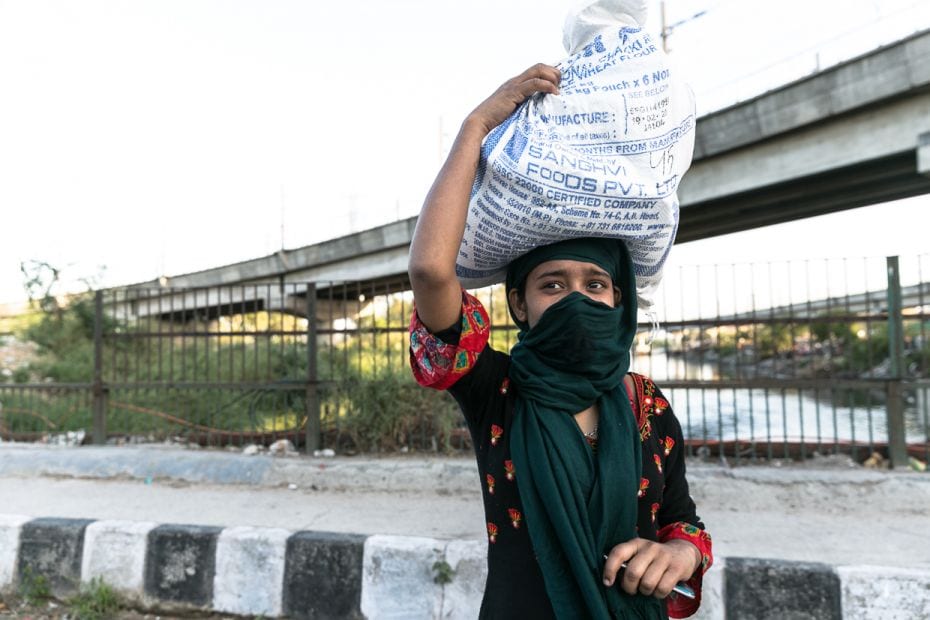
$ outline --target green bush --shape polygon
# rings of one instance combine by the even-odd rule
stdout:
[[[379,452],[412,449],[444,451],[459,447],[452,444],[453,430],[461,425],[461,415],[455,402],[448,394],[424,388],[415,383],[409,373],[384,373],[379,376],[354,381],[324,401],[324,430],[328,429],[349,440],[345,447],[364,452]]]
[[[20,337],[31,341],[39,345],[39,360],[29,366],[29,373],[58,382],[87,382],[93,380],[93,369],[94,351],[93,345],[94,325],[94,306],[93,297],[86,295],[74,299],[67,307],[54,309],[43,313],[38,321],[26,326]]]

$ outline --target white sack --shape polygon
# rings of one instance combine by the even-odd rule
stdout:
[[[508,262],[536,247],[578,236],[616,237],[626,241],[634,261],[641,307],[648,309],[665,260],[677,232],[679,207],[676,188],[691,162],[694,139],[695,111],[692,90],[672,72],[660,47],[640,26],[645,17],[645,0],[601,0],[581,3],[566,19],[564,41],[570,57],[558,64],[562,74],[559,96],[538,94],[525,102],[485,139],[469,206],[464,237],[457,262],[457,275],[468,289],[502,281]]]

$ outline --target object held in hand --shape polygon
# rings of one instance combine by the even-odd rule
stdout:
[[[695,599],[695,594],[693,590],[683,582],[679,582],[673,589],[673,593],[674,592],[681,595],[691,599]],[[627,563],[621,563],[621,569],[627,568]],[[608,555],[603,555],[604,560],[608,559]]]

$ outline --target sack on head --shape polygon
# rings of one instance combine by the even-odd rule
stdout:
[[[694,140],[695,111],[692,90],[674,74],[658,44],[641,27],[645,17],[645,0],[595,0],[581,3],[567,16],[563,40],[570,56],[558,65],[562,73],[559,96],[539,94],[527,100],[484,140],[457,264],[457,273],[464,287],[478,287],[502,281],[508,262],[540,245],[576,237],[611,237],[624,239],[634,262],[640,306],[648,309],[678,227],[677,187],[691,162]]]

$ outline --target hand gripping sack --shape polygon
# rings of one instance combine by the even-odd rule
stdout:
[[[627,242],[635,267],[640,305],[647,311],[677,230],[679,210],[676,188],[691,162],[694,140],[695,113],[692,91],[673,72],[659,46],[641,27],[645,14],[644,0],[600,0],[584,3],[566,18],[564,43],[570,56],[559,64],[562,76],[559,96],[539,94],[527,100],[484,140],[456,268],[459,279],[465,287],[478,287],[502,281],[508,262],[536,247],[569,238],[594,236],[620,238]]]

